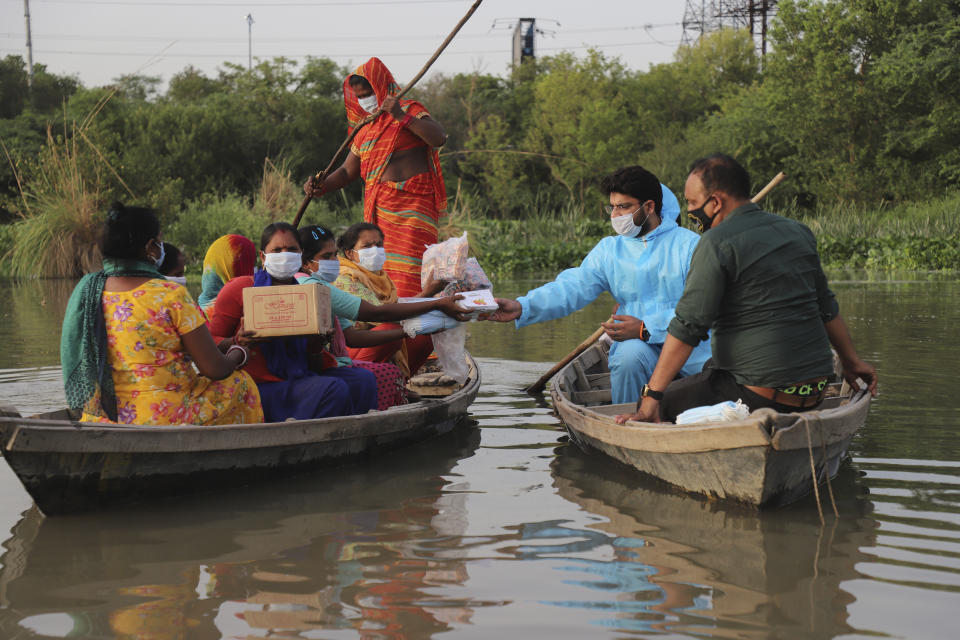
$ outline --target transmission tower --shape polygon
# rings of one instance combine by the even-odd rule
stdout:
[[[704,34],[726,28],[748,29],[751,34],[759,43],[761,55],[765,55],[767,48],[767,31],[770,19],[775,13],[778,0],[687,0],[683,22],[683,30],[682,44],[691,45]]]

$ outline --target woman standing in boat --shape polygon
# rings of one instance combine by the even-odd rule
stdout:
[[[61,342],[61,357],[66,396],[70,409],[83,410],[81,421],[118,422],[130,424],[189,424],[206,425],[262,422],[263,416],[256,386],[248,374],[240,370],[249,357],[246,348],[224,344],[218,350],[201,313],[184,286],[165,279],[156,268],[165,259],[159,221],[153,210],[116,204],[109,210],[100,245],[104,269],[83,277],[72,294],[65,314]]]
[[[401,91],[391,73],[379,59],[374,57],[356,69],[343,83],[344,99],[350,132],[364,118],[380,109],[377,119],[362,128],[354,140],[344,163],[321,183],[311,177],[304,186],[305,193],[314,197],[342,188],[360,176],[364,181],[364,221],[379,225],[386,237],[386,262],[383,268],[394,282],[401,297],[411,296],[420,289],[421,261],[425,246],[438,242],[438,221],[446,211],[446,195],[437,149],[446,142],[446,133],[419,102],[394,97]]]

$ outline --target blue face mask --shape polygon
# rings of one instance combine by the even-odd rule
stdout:
[[[335,260],[316,260],[312,262],[317,265],[316,275],[325,281],[331,283],[335,281],[339,275],[340,267],[339,260],[333,259]]]

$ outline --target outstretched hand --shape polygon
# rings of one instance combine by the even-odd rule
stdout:
[[[488,320],[499,322],[509,322],[515,320],[521,316],[522,312],[522,306],[517,300],[496,298],[496,301],[499,307],[498,310],[487,314],[481,314],[479,319]]]
[[[452,318],[460,322],[466,322],[471,319],[471,315],[463,310],[456,302],[464,298],[463,294],[453,294],[455,295],[445,296],[438,299],[438,303],[436,308]]]

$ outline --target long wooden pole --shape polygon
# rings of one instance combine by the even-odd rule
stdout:
[[[561,369],[595,343],[601,337],[604,332],[603,327],[600,327],[584,341],[543,375],[534,383],[525,390],[527,394],[538,395],[544,390],[547,383]],[[764,197],[787,176],[781,171],[762,189],[751,199],[751,202],[757,203]]]
[[[483,0],[476,0],[470,8],[418,73],[396,97],[400,99],[419,81],[441,54],[459,31],[481,4]],[[375,112],[360,121],[340,146],[326,168],[316,174],[314,178],[322,183],[343,152],[350,144],[361,128],[374,121],[381,115],[382,111],[379,107]],[[298,227],[304,213],[312,200],[312,196],[307,194],[301,204],[294,219],[293,226]]]

